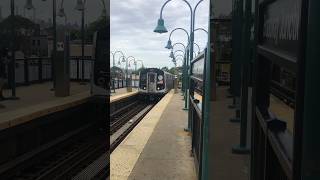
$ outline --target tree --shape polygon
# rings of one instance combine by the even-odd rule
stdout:
[[[0,24],[0,49],[9,47],[12,41],[11,30],[11,22],[15,22],[16,42],[20,42],[19,43],[15,43],[15,49],[18,50],[25,50],[29,48],[29,37],[35,33],[39,27],[39,25],[37,25],[30,20],[21,16],[10,16],[1,21]]]
[[[141,70],[146,69],[143,67],[141,67],[135,71],[131,72],[134,74],[138,75],[139,74]]]
[[[162,67],[161,70],[164,71],[169,72],[169,68],[167,67]]]
[[[86,34],[87,34],[86,38],[90,40],[94,39],[93,38],[94,33],[97,31],[104,30],[104,29],[108,29],[109,27],[107,25],[107,20],[106,16],[103,15],[101,16],[95,21],[90,24],[89,24]]]

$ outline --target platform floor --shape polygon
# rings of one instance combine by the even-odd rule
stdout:
[[[118,100],[131,96],[132,96],[138,93],[138,89],[134,88],[133,87],[132,92],[127,92],[127,89],[126,88],[117,89],[120,90],[115,92],[117,93],[112,93],[110,97],[110,101],[109,102],[111,103]]]
[[[114,94],[113,90],[111,90],[111,98],[113,96],[117,96],[123,94],[128,93],[127,90],[127,88],[119,88],[121,89],[116,89]],[[132,88],[133,93],[134,92],[139,90],[136,88]]]
[[[196,180],[196,175],[193,157],[190,156],[191,144],[191,135],[183,130],[187,125],[187,112],[182,110],[183,106],[183,101],[180,93],[175,94],[171,91],[154,107],[136,127],[117,148],[111,155],[111,174],[110,179],[115,180],[123,180],[127,179],[132,180]]]
[[[212,158],[213,166],[209,168],[213,175],[212,180],[249,180],[249,174],[250,164],[249,155],[238,155],[232,153],[232,147],[238,145],[240,141],[240,123],[231,123],[229,120],[230,118],[235,117],[235,109],[229,109],[228,105],[232,104],[232,99],[227,97],[228,93],[227,92],[228,87],[217,87],[217,97],[216,101],[212,102],[211,112],[212,112],[211,122],[213,141],[213,151],[209,153]]]
[[[47,82],[45,83],[37,84],[33,84],[29,86],[21,86],[16,88],[16,94],[18,98],[19,96],[19,100],[10,100],[0,101],[1,106],[2,105],[6,107],[4,108],[0,108],[0,114],[6,112],[35,105],[43,103],[50,101],[54,101],[60,99],[64,99],[61,97],[55,97],[54,95],[54,91],[51,91],[52,86],[52,82]],[[90,84],[88,83],[84,85],[81,85],[77,82],[71,82],[70,87],[70,96],[82,93],[90,94]],[[11,90],[4,90],[4,96],[6,97],[10,97],[11,95]]]

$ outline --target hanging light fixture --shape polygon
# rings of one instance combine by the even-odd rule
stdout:
[[[82,0],[77,0],[77,3],[75,9],[79,11],[85,10],[84,9],[84,4]]]
[[[164,21],[161,17],[159,20],[158,18],[157,26],[154,31],[154,32],[161,33],[159,34],[164,33],[168,32],[164,24]]]
[[[169,56],[170,58],[174,58],[174,54],[172,50]]]
[[[164,47],[168,49],[172,49],[173,48],[172,45],[172,41],[169,39],[166,46]]]
[[[59,11],[57,15],[60,17],[66,17],[66,15],[63,7],[64,1],[65,0],[62,0],[61,3]]]
[[[34,7],[32,3],[32,0],[27,0],[25,5],[24,8],[30,10],[30,9],[34,9]]]
[[[64,11],[64,8],[60,8],[58,14],[56,14],[60,17],[65,17],[66,15]]]

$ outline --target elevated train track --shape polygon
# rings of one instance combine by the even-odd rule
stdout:
[[[140,96],[136,94],[134,97],[130,97],[127,99],[122,99],[122,101],[126,101],[129,103],[123,103],[124,106],[115,111],[110,114],[110,152],[112,152],[131,131],[143,118],[153,107],[156,103],[156,101],[150,102],[143,100]]]

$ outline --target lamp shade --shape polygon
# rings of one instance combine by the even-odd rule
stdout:
[[[65,17],[66,16],[64,10],[64,8],[60,8],[58,14],[59,17]]]
[[[154,32],[158,33],[162,34],[160,33],[164,33],[168,32],[165,26],[164,25],[164,20],[160,18],[161,19],[158,19],[157,27],[155,28]]]
[[[169,39],[166,46],[165,47],[165,48],[170,49],[174,48],[172,47],[172,43],[170,39]]]
[[[84,5],[82,0],[77,0],[77,3],[75,9],[79,11],[85,10],[84,9]]]
[[[172,50],[169,56],[170,58],[174,58],[174,54]]]
[[[29,9],[28,10],[35,8],[34,7],[32,3],[32,0],[27,0],[25,6],[24,5],[25,9]]]
[[[122,62],[126,62],[125,58],[123,56],[122,58]]]

